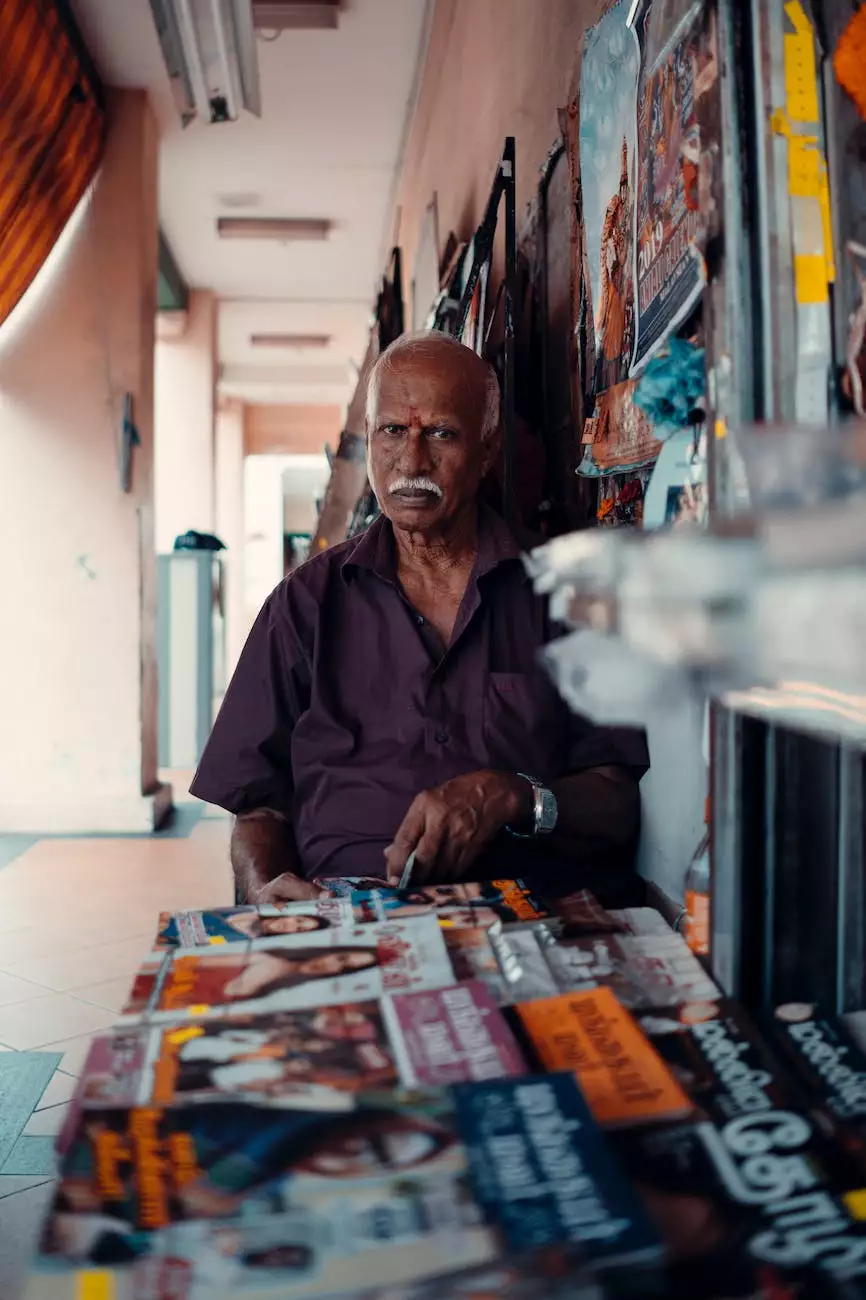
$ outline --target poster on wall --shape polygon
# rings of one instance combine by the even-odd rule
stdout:
[[[586,477],[594,477],[635,468],[654,461],[659,454],[662,444],[655,436],[652,424],[646,414],[633,400],[637,381],[627,380],[610,388],[597,396],[594,415],[585,421],[583,441],[585,446],[584,457],[578,472]]]
[[[703,233],[699,199],[700,136],[695,104],[695,61],[699,45],[699,30],[694,21],[683,28],[674,43],[665,45],[653,0],[638,0],[632,8],[632,32],[642,65],[637,101],[637,151],[635,228],[636,332],[630,375],[636,375],[669,335],[692,312],[700,297],[706,279],[701,247]],[[657,63],[652,66],[647,57],[647,46],[663,49]]]
[[[634,344],[634,250],[633,245],[636,111],[640,48],[627,24],[630,7],[628,0],[619,0],[586,35],[580,77],[579,153],[583,219],[590,304],[594,333],[595,370],[587,376],[591,390],[597,394],[625,380],[629,372]]]

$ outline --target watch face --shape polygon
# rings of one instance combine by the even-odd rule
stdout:
[[[558,819],[558,807],[555,795],[549,789],[541,789],[541,812],[539,829],[542,834],[549,834],[554,830]]]

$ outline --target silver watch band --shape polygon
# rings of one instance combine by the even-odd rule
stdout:
[[[527,774],[518,772],[518,777],[531,785],[533,792],[533,829],[531,833],[523,833],[506,826],[508,833],[518,838],[535,838],[552,832],[555,827],[558,815],[558,810],[555,795],[537,779]]]

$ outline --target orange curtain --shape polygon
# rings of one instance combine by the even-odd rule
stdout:
[[[0,0],[0,324],[6,319],[28,288],[95,174],[101,158],[106,127],[101,87],[61,0]]]

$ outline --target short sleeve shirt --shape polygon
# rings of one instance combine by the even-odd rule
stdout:
[[[486,507],[481,510],[476,563],[447,649],[405,597],[398,582],[394,541],[389,521],[381,516],[363,535],[324,552],[293,572],[268,598],[249,636],[191,787],[196,796],[238,814],[264,807],[283,813],[292,823],[306,877],[382,875],[385,853],[415,796],[458,775],[482,769],[518,771],[548,783],[568,774],[599,766],[627,766],[639,779],[649,764],[644,732],[623,728],[602,728],[569,711],[539,662],[539,652],[552,635],[545,600],[535,594],[522,563],[520,546],[500,518]]]

